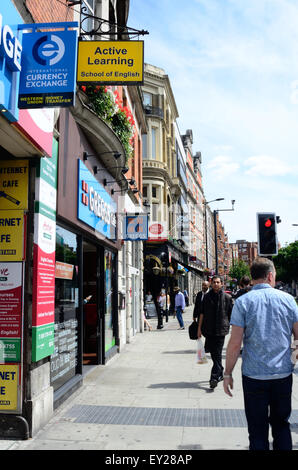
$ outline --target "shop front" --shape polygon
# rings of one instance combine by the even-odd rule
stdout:
[[[59,121],[62,137],[59,146],[58,180],[57,199],[55,296],[55,350],[50,359],[51,367],[51,385],[54,390],[54,403],[58,405],[67,393],[81,384],[83,375],[93,366],[106,363],[118,350],[119,337],[118,330],[118,318],[117,257],[119,246],[117,239],[117,203],[112,196],[111,187],[104,186],[103,179],[114,179],[97,160],[97,171],[93,172],[96,152],[90,145],[83,132],[68,111],[61,111]],[[86,155],[93,156],[87,159]]]

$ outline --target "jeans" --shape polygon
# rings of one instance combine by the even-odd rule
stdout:
[[[222,365],[222,352],[225,340],[225,336],[206,336],[205,347],[206,351],[210,352],[211,358],[213,362],[213,366],[211,372],[210,381],[213,380],[219,381],[219,379],[222,379],[224,369]]]
[[[163,327],[163,312],[160,306],[159,305],[157,309],[158,323],[157,328],[159,329]]]
[[[271,425],[273,441],[273,450],[292,450],[292,442],[289,422],[288,422],[291,412],[292,374],[287,377],[282,379],[264,380],[253,379],[242,375],[243,392],[244,396],[245,412],[248,424],[248,429],[250,446],[249,450],[269,450],[269,442],[268,438],[269,430],[269,425]]]
[[[182,307],[178,306],[176,309],[176,313],[177,319],[181,328],[184,327],[184,323],[182,313]]]

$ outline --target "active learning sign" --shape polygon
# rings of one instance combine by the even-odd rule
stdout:
[[[144,45],[143,41],[79,41],[78,48],[77,82],[82,84],[92,82],[108,84],[143,84],[144,54]]]

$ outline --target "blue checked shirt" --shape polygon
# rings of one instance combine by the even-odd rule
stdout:
[[[244,328],[242,359],[242,371],[243,375],[253,378],[262,380],[280,378],[286,377],[292,373],[294,365],[291,359],[291,341],[293,324],[298,321],[298,307],[293,297],[286,293],[273,288],[268,284],[257,284],[246,294],[236,299],[232,312],[230,324]]]
[[[185,298],[183,293],[182,292],[178,292],[175,297],[175,308],[180,307],[181,307],[183,311],[185,308]]]

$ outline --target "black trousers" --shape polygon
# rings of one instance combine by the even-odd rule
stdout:
[[[292,450],[292,441],[289,420],[291,413],[292,374],[287,377],[282,379],[262,380],[253,379],[242,375],[246,419],[247,417],[250,446],[250,450],[269,450],[269,428],[271,424],[273,443],[273,450]]]
[[[222,354],[225,338],[225,336],[213,336],[209,335],[211,336],[206,336],[205,343],[205,351],[210,352],[211,358],[213,362],[213,366],[211,372],[210,380],[218,380],[222,378],[224,369],[222,365]]]

